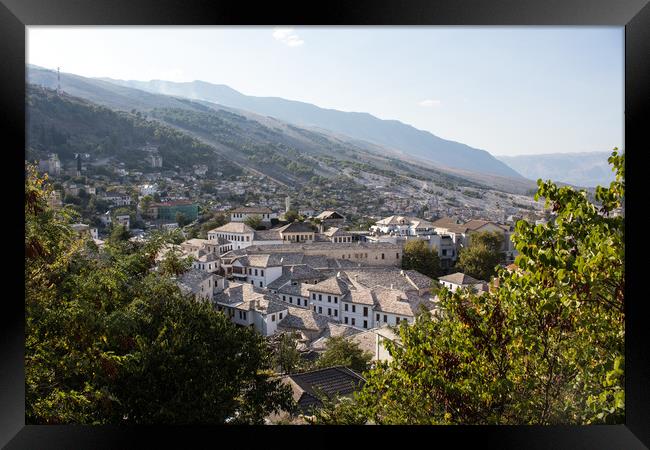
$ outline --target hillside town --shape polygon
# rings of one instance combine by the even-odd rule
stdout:
[[[535,213],[512,209],[501,211],[500,220],[490,220],[495,214],[474,215],[470,206],[450,207],[434,195],[425,196],[426,208],[421,207],[423,199],[412,193],[409,199],[396,200],[403,192],[386,192],[386,202],[376,213],[359,219],[357,207],[342,203],[342,208],[326,209],[317,197],[306,203],[298,192],[289,193],[268,180],[247,176],[212,182],[210,190],[205,190],[205,167],[195,167],[192,172],[177,170],[159,171],[162,162],[154,147],[143,148],[143,159],[154,171],[146,173],[125,169],[122,164],[97,166],[84,162],[85,155],[76,155],[73,165],[65,168],[55,153],[38,163],[39,171],[47,173],[55,189],[50,203],[52,207],[91,205],[94,209],[78,208],[85,223],[72,224],[72,228],[80,234],[88,234],[100,249],[108,237],[118,229],[128,233],[129,239],[143,241],[157,231],[177,230],[183,240],[164,246],[156,260],[162,262],[170,255],[192,262],[189,269],[177,277],[176,282],[183,292],[193,295],[197,300],[210,302],[237,326],[249,327],[271,340],[287,333],[297,337],[297,345],[303,358],[315,359],[326,350],[328,339],[341,336],[372,356],[371,361],[385,361],[391,358],[382,343],[398,339],[394,327],[403,322],[411,325],[419,312],[437,313],[437,288],[445,287],[451,290],[467,288],[479,293],[489,290],[490,280],[479,280],[454,269],[461,249],[472,247],[472,235],[485,232],[501,235],[502,267],[512,264],[516,255],[511,240],[515,221],[524,216],[542,223],[547,215],[540,209]],[[402,265],[405,244],[420,240],[439,257],[440,275],[435,279]],[[354,386],[363,385],[363,378],[348,368],[334,367],[312,373],[322,388],[334,379],[351,378]],[[296,386],[298,404],[314,386],[287,373],[287,382]],[[219,215],[221,225],[204,230]],[[315,397],[307,395],[312,406]],[[254,198],[255,202],[237,203]]]

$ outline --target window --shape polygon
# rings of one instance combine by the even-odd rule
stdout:
[[[331,303],[331,297],[332,296],[328,295],[328,302]]]
[[[356,306],[354,305],[352,305],[352,312],[355,313],[356,311]]]
[[[274,313],[271,317],[273,323],[274,321],[275,323],[275,317]]]
[[[264,270],[261,270],[261,276],[264,276]]]
[[[387,315],[383,315],[383,322],[386,323],[387,323]]]
[[[334,302],[335,304],[338,303],[338,300],[336,296],[334,298]]]
[[[258,276],[258,269],[255,269],[255,276]]]
[[[254,284],[254,280],[251,280],[251,284],[255,285]]]
[[[353,325],[354,327],[355,323],[355,318],[352,318],[351,321],[351,325]]]
[[[245,311],[243,313],[243,319],[244,319],[248,318],[246,317],[247,315]]]
[[[363,328],[367,328],[367,322],[365,319],[363,323]]]
[[[396,259],[399,259],[399,253],[396,253]]]
[[[263,283],[261,280],[259,283],[260,287],[263,287]]]
[[[344,311],[348,312],[346,311],[348,311],[348,305],[346,302],[344,305]]]
[[[338,310],[335,309],[334,312],[334,316],[337,317],[338,317]]]
[[[279,320],[282,320],[283,314],[281,313],[279,313]]]
[[[312,294],[312,297],[315,301],[316,297],[316,294],[314,294],[316,293]]]
[[[248,270],[248,274],[251,275],[252,275],[252,270],[250,267]]]
[[[348,324],[348,317],[346,317],[348,316],[344,317],[344,323],[347,324]]]
[[[282,297],[283,301],[286,301],[286,297],[284,294]]]
[[[380,314],[376,314],[376,319],[379,323],[380,319]]]
[[[318,300],[321,301],[322,301],[322,295],[320,294],[318,294]]]
[[[328,311],[327,315],[330,316],[331,316],[332,312],[331,314],[331,308],[327,308],[329,309],[326,311]]]
[[[365,307],[363,309],[363,316],[366,317],[368,316],[368,309],[369,308]]]
[[[443,249],[442,251],[442,255],[445,256],[447,256],[447,249]]]
[[[313,306],[313,310],[316,311],[316,306]]]
[[[382,260],[385,259],[385,256],[383,252],[381,255],[381,258]]]
[[[318,313],[322,314],[322,307],[318,307]]]

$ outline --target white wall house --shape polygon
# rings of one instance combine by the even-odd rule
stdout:
[[[270,222],[272,218],[277,218],[277,214],[270,209],[265,207],[239,207],[241,208],[236,208],[230,211],[231,222],[244,222],[250,217],[255,216],[259,216],[263,222]]]
[[[254,230],[246,224],[238,222],[231,222],[207,232],[208,240],[216,241],[220,238],[224,239],[232,243],[233,250],[245,248],[253,244]]]
[[[442,286],[448,288],[451,292],[455,292],[457,290],[461,288],[466,288],[475,289],[478,291],[483,291],[487,285],[485,281],[477,280],[470,276],[459,272],[452,274],[441,277],[438,280]]]

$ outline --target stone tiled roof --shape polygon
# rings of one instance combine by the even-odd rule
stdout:
[[[311,309],[302,308],[289,305],[288,307],[288,314],[277,325],[285,329],[302,331],[302,330],[321,333],[329,323],[337,322],[334,319],[318,314]]]
[[[265,290],[254,287],[253,285],[241,283],[229,283],[228,287],[222,292],[215,295],[213,300],[219,304],[232,307],[242,310],[254,310],[263,314],[269,314],[287,310],[287,306],[279,300],[278,296]]]
[[[350,236],[351,235],[349,232],[336,227],[331,227],[323,233],[325,235],[329,237],[331,237]]]
[[[319,392],[331,397],[337,395],[348,395],[360,389],[366,381],[360,375],[350,369],[342,366],[337,366],[298,374],[294,374],[283,377],[283,381],[287,383],[291,386],[293,393],[293,397],[301,411],[306,414],[310,414],[312,410],[322,405],[318,398]]]
[[[266,207],[238,207],[228,212],[232,213],[261,214],[268,214],[272,213],[272,210]]]
[[[321,220],[336,219],[343,219],[344,217],[343,215],[335,211],[327,210],[321,213],[317,216],[315,217]]]
[[[339,295],[342,295],[348,292],[349,290],[348,284],[339,277],[334,276],[318,283],[308,288],[309,291],[321,292]]]
[[[278,229],[273,229],[269,230],[258,230],[254,231],[253,241],[281,241],[282,237],[280,234]]]
[[[439,277],[439,281],[443,281],[459,285],[468,285],[481,283],[484,281],[477,280],[470,276],[460,272],[455,273],[441,277]]]
[[[341,302],[348,302],[357,304],[374,305],[375,301],[373,290],[369,289],[358,289],[349,291],[345,296],[341,298]]]
[[[200,289],[202,281],[203,282],[209,278],[216,276],[211,273],[202,270],[191,268],[177,279],[177,283],[186,290],[191,290],[192,292],[196,292]]]
[[[314,233],[314,231],[310,224],[303,222],[293,222],[276,229],[281,233]]]
[[[255,231],[251,227],[242,222],[230,222],[222,226],[211,230],[208,232],[218,232],[239,233],[252,233]]]
[[[418,311],[421,304],[425,306],[429,310],[433,310],[436,306],[435,302],[426,297],[421,297],[418,295],[405,293],[401,291],[389,289],[374,289],[373,291],[376,301],[374,310],[377,312],[384,312],[404,316],[408,316],[413,317]]]

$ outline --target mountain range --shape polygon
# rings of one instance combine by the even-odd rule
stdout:
[[[247,97],[227,87],[200,82],[194,82],[189,85],[205,89],[193,92],[179,92],[195,98],[156,93],[155,90],[165,90],[172,85],[183,87],[183,83],[160,82],[161,87],[156,89],[132,82],[84,77],[61,72],[60,79],[61,90],[69,94],[115,110],[150,112],[163,109],[172,109],[192,111],[197,114],[232,113],[271,129],[293,139],[304,140],[307,134],[310,140],[321,139],[321,143],[334,142],[340,147],[352,148],[376,159],[382,159],[385,167],[405,165],[416,172],[443,174],[455,179],[464,179],[470,184],[478,184],[515,193],[528,192],[534,184],[485,151],[474,149],[465,145],[441,139],[431,134],[394,121],[385,121],[363,113],[349,113],[319,108],[313,105],[281,99]],[[57,72],[29,64],[27,72],[27,82],[53,89],[57,87]],[[397,148],[377,143],[388,139],[417,142],[420,138],[432,143],[429,157],[424,157],[408,145]],[[223,153],[228,151],[214,137],[210,138],[199,130],[189,128],[176,118],[167,124],[187,132],[211,145],[220,146]],[[273,110],[282,110],[277,105],[285,106],[285,116],[290,114],[296,118],[294,122],[264,114],[267,110],[254,104],[261,104]],[[306,117],[326,117],[339,122],[339,127],[324,120],[315,125],[313,119],[309,125],[298,124],[301,110]],[[358,123],[360,132],[348,129],[341,131],[347,119],[352,123]],[[229,93],[217,104],[216,91]],[[317,150],[331,157],[332,149],[325,147]],[[369,141],[372,128],[381,137]],[[249,108],[248,110],[222,104],[235,104]],[[482,167],[477,168],[477,161],[483,161]],[[398,130],[390,139],[392,128]],[[296,106],[296,110],[292,112],[288,105]],[[446,164],[435,158],[446,159]],[[128,87],[129,83],[140,87]],[[232,154],[233,159],[241,155]],[[197,98],[202,91],[202,99]],[[240,104],[233,100],[239,98]]]
[[[512,167],[524,176],[534,180],[541,178],[583,187],[608,186],[614,179],[614,174],[607,160],[612,152],[584,152],[582,153],[563,153],[508,156],[496,156],[502,161]]]

